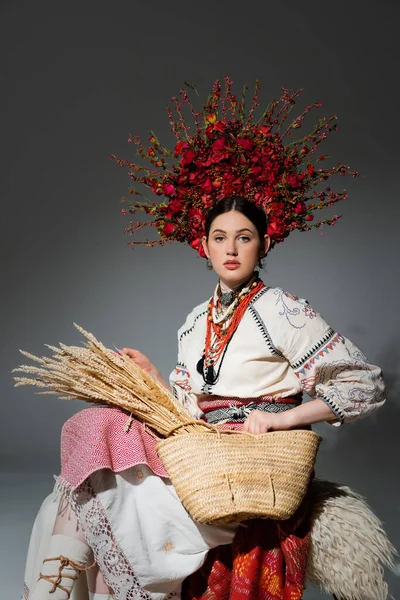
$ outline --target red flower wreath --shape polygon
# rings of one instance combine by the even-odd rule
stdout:
[[[273,100],[259,118],[255,118],[260,89],[259,79],[256,82],[251,107],[247,114],[245,108],[246,85],[239,102],[232,93],[232,80],[225,78],[224,89],[217,80],[202,110],[197,113],[184,88],[173,99],[174,109],[168,107],[170,124],[177,141],[173,150],[163,147],[154,133],[150,132],[149,147],[145,148],[138,136],[131,136],[128,141],[136,143],[138,155],[152,163],[149,167],[111,156],[121,167],[128,167],[131,181],[149,187],[155,194],[166,198],[165,202],[138,202],[129,204],[129,209],[121,212],[133,214],[140,210],[151,217],[147,222],[132,221],[125,231],[130,235],[147,225],[157,228],[158,239],[154,241],[131,241],[129,245],[144,244],[151,246],[174,241],[185,242],[204,256],[200,241],[204,233],[205,212],[220,199],[234,195],[246,197],[264,209],[268,218],[268,233],[271,237],[271,247],[282,241],[294,230],[306,231],[324,224],[333,225],[338,221],[338,215],[310,224],[314,217],[313,213],[347,198],[346,189],[335,193],[328,186],[320,192],[314,188],[335,174],[357,176],[359,173],[340,163],[330,169],[319,166],[329,156],[316,154],[320,144],[336,128],[336,115],[320,118],[309,133],[297,140],[294,132],[302,127],[304,118],[313,109],[321,107],[320,103],[311,104],[298,116],[288,122],[289,115],[301,92],[284,89],[280,100]],[[183,114],[185,107],[189,108],[195,123],[195,130],[193,134]],[[143,195],[133,184],[129,194]]]

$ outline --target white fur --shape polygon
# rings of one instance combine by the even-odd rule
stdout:
[[[394,556],[396,552],[388,538],[379,519],[372,511],[362,496],[354,492],[348,487],[325,481],[315,480],[311,487],[311,516],[312,520],[311,539],[311,549],[307,572],[307,581],[340,599],[351,600],[386,600],[388,593],[388,586],[384,579],[384,566],[394,567]]]

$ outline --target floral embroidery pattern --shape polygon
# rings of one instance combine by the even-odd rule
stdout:
[[[315,387],[316,382],[317,380],[316,376],[309,376],[311,377],[306,377],[301,379],[301,384],[303,391],[308,392],[312,391]],[[296,376],[300,379],[301,377],[300,373],[296,371]]]
[[[316,312],[311,306],[307,305],[305,307],[304,305],[303,311],[305,314],[305,316],[310,318],[311,319],[317,316],[317,314]]]
[[[304,322],[302,325],[297,325],[293,322],[293,318],[298,316],[302,312],[298,306],[292,306],[291,308],[285,300],[287,298],[299,304],[303,304],[297,296],[288,293],[279,288],[277,288],[274,292],[275,295],[277,295],[276,305],[280,305],[281,310],[278,315],[284,316],[292,327],[296,329],[302,329],[306,326]]]
[[[187,392],[190,392],[192,388],[191,384],[190,384],[188,379],[182,379],[180,380],[176,380],[175,383],[177,385],[182,389]]]
[[[164,552],[167,553],[171,551],[174,547],[173,543],[170,541],[163,545]]]

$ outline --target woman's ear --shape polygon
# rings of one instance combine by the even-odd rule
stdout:
[[[202,246],[207,258],[210,258],[210,256],[208,248],[207,240],[206,236],[203,236],[201,239]]]
[[[268,253],[271,243],[271,239],[269,235],[265,233],[264,238],[264,244],[263,253],[261,256],[262,259]]]

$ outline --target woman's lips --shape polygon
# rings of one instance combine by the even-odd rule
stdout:
[[[240,267],[240,263],[225,263],[224,265],[226,269],[230,270],[234,270]]]

